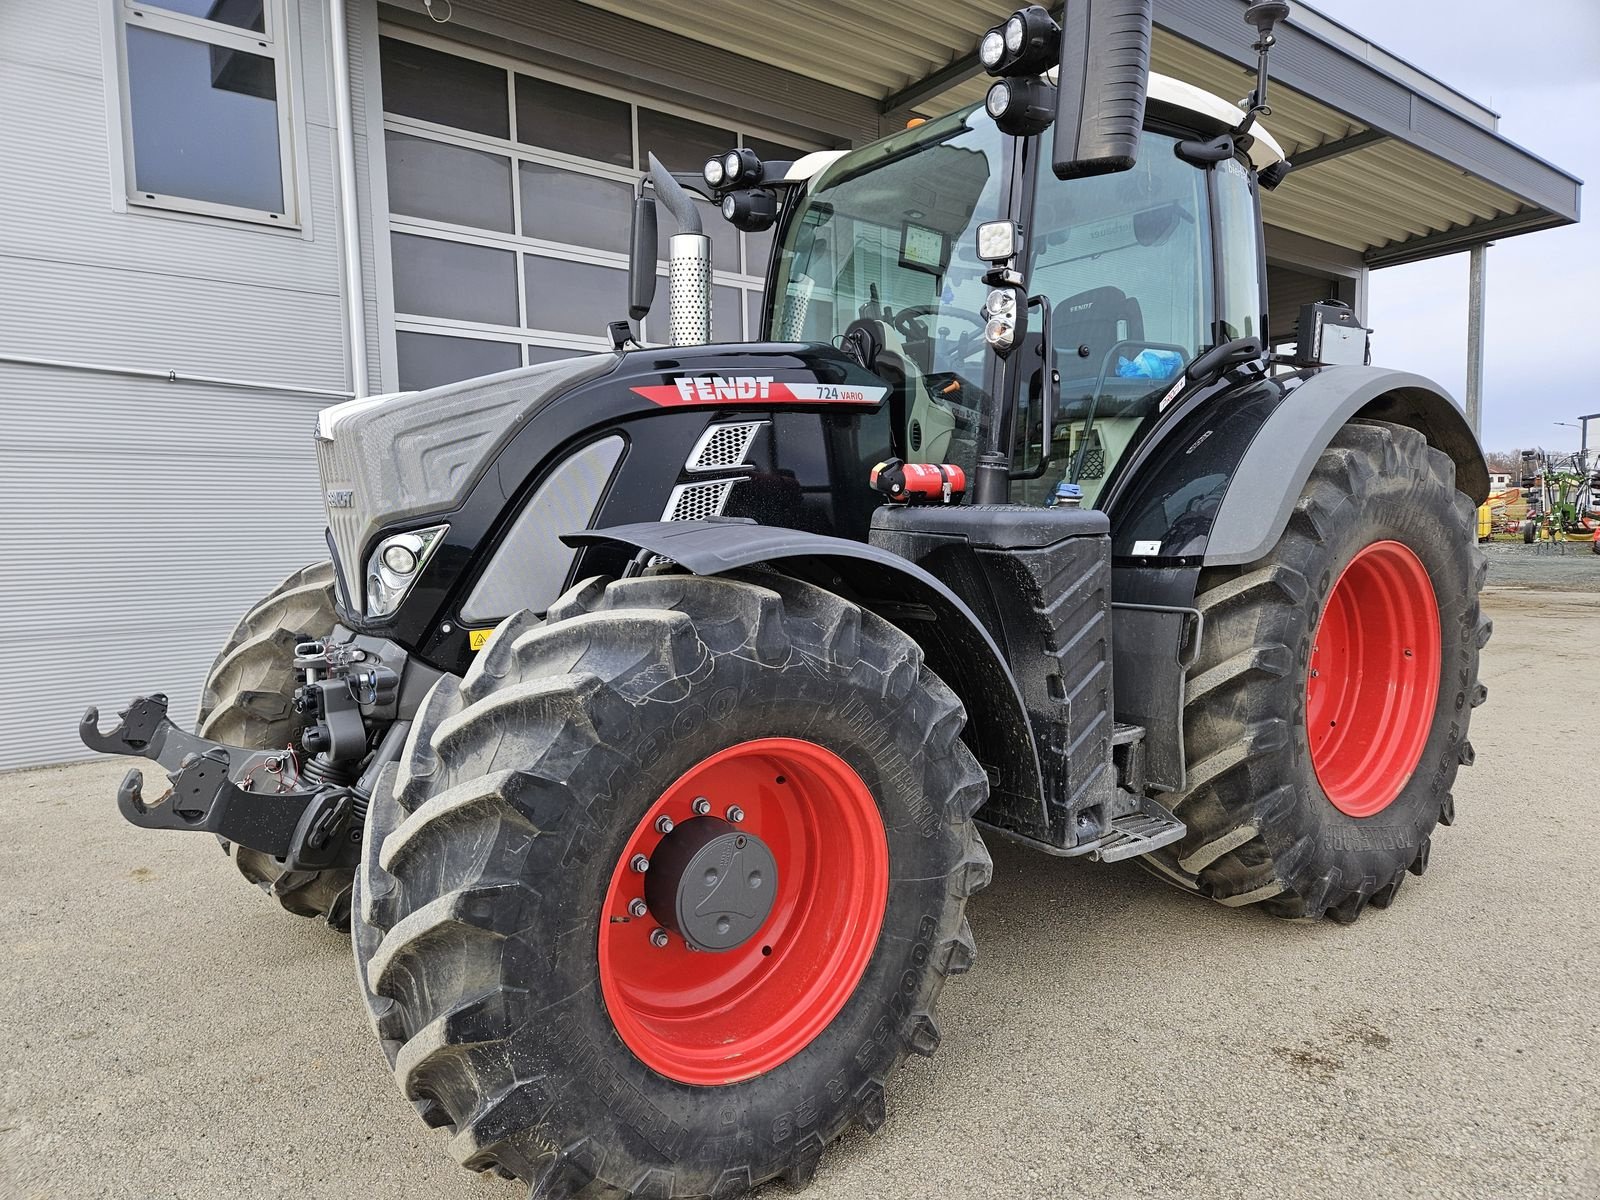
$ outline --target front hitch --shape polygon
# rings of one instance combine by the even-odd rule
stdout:
[[[129,770],[118,788],[118,808],[126,820],[143,828],[215,833],[219,838],[283,860],[290,870],[318,870],[355,863],[356,849],[349,834],[360,797],[351,788],[317,782],[303,787],[294,753],[288,749],[255,751],[222,745],[181,729],[167,715],[167,696],[159,694],[134,699],[109,733],[100,732],[98,708],[89,707],[79,725],[83,744],[98,752],[150,758],[168,770],[169,790],[148,803],[143,794],[144,777],[140,769]]]

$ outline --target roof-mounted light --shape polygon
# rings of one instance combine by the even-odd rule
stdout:
[[[761,160],[754,150],[746,148],[731,149],[721,156],[722,179],[712,186],[728,188],[739,186],[748,186],[761,182],[763,172]]]
[[[1057,87],[1042,78],[998,79],[991,87],[985,101],[986,109],[1002,132],[1012,136],[1031,136],[1042,132],[1054,122],[1057,99]]]
[[[1031,5],[1016,11],[1003,23],[987,31],[981,40],[978,51],[979,61],[990,75],[1016,77],[1042,74],[1059,60],[1061,28],[1045,9]]]

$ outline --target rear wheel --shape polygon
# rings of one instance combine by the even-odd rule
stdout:
[[[335,624],[333,567],[326,560],[296,571],[243,616],[215,660],[203,688],[195,729],[203,737],[246,749],[266,749],[297,745],[303,725],[291,703],[296,684],[293,665],[296,642],[327,635]],[[345,868],[322,871],[286,871],[279,860],[255,850],[234,846],[230,850],[239,871],[291,914],[320,918],[342,928],[348,921],[352,869]]]
[[[1387,907],[1407,874],[1425,870],[1435,825],[1453,821],[1452,787],[1458,767],[1473,760],[1467,733],[1471,709],[1487,695],[1477,681],[1479,651],[1491,632],[1477,602],[1487,565],[1473,538],[1475,509],[1455,488],[1453,463],[1411,428],[1360,421],[1344,427],[1321,457],[1276,548],[1257,564],[1205,571],[1197,603],[1205,619],[1200,657],[1189,672],[1185,709],[1186,789],[1167,798],[1189,828],[1185,839],[1143,860],[1168,879],[1229,905],[1256,904],[1280,917],[1353,920],[1367,904]]]
[[[557,603],[544,623],[524,614],[502,623],[463,680],[443,679],[424,704],[402,758],[379,782],[366,834],[353,925],[356,959],[374,1024],[403,1091],[432,1123],[453,1127],[452,1153],[468,1168],[504,1170],[535,1183],[535,1195],[730,1197],[773,1177],[808,1180],[824,1146],[855,1123],[874,1130],[884,1119],[886,1079],[908,1051],[931,1055],[940,1040],[932,1012],[946,977],[968,970],[975,954],[963,907],[992,869],[970,817],[986,796],[985,776],[959,738],[964,710],[898,629],[827,592],[777,575],[749,574],[737,579],[663,575],[580,587]]]

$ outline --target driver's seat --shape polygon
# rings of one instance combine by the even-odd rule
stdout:
[[[1141,400],[1150,390],[1149,381],[1120,381],[1115,373],[1115,363],[1107,364],[1107,355],[1121,343],[1145,341],[1144,320],[1139,302],[1112,285],[1081,292],[1056,304],[1052,316],[1052,340],[1061,381],[1059,386],[1060,416],[1069,420],[1085,418],[1097,390],[1102,394],[1095,411],[1104,416],[1119,415],[1119,399],[1124,404]]]

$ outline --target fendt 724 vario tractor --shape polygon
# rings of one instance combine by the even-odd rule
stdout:
[[[91,748],[157,760],[172,782],[158,800],[129,772],[118,805],[135,825],[215,833],[247,874],[290,910],[350,923],[363,999],[402,1090],[465,1166],[531,1180],[536,1196],[728,1197],[774,1177],[803,1182],[842,1131],[883,1122],[886,1081],[905,1055],[936,1050],[938,993],[976,957],[964,904],[990,878],[989,835],[1055,855],[1138,860],[1182,889],[1283,917],[1352,920],[1425,869],[1435,826],[1450,823],[1485,638],[1473,515],[1489,484],[1481,452],[1453,401],[1422,377],[1364,365],[1365,331],[1337,307],[1308,309],[1293,358],[1269,355],[1258,190],[1281,183],[1290,166],[1264,128],[1268,49],[1286,3],[1252,4],[1262,65],[1252,99],[1239,106],[1149,72],[1150,0],[1068,0],[1060,22],[1027,7],[984,36],[979,56],[996,79],[984,103],[854,150],[773,164],[739,149],[677,178],[657,163],[635,209],[632,317],[651,309],[659,202],[679,218],[667,252],[671,346],[640,346],[618,322],[616,351],[330,408],[317,432],[331,559],[298,572],[246,615],[214,665],[193,735],[171,722],[163,695],[135,699],[109,734],[87,713],[81,731]],[[764,343],[710,343],[707,256],[691,185],[743,229],[775,228]]]

